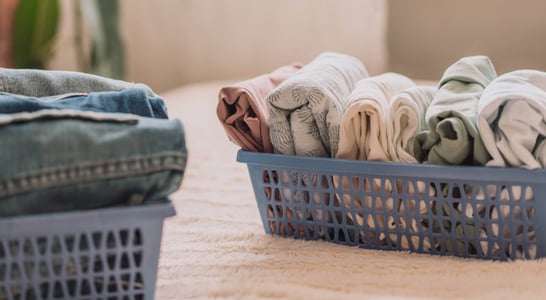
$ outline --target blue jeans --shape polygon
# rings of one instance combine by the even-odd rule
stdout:
[[[154,92],[148,86],[138,83],[132,83],[79,72],[26,69],[20,69],[0,68],[0,92],[36,97],[45,97],[70,93],[86,93],[106,91],[120,91],[131,88],[138,88],[144,90],[148,96],[156,96]]]
[[[69,110],[39,110],[41,111],[10,114],[0,114],[0,216],[6,216],[99,208],[116,205],[131,205],[163,201],[171,193],[178,189],[184,173],[187,157],[184,131],[180,121],[139,117],[133,114],[103,113]]]
[[[32,112],[44,109],[68,109],[99,112],[107,112],[130,113],[145,117],[161,118],[168,119],[167,110],[165,105],[163,99],[157,96],[150,96],[146,94],[146,91],[138,88],[132,88],[121,91],[109,92],[75,93],[69,93],[46,97],[38,97],[26,96],[0,92],[0,114],[6,114],[22,112]]]

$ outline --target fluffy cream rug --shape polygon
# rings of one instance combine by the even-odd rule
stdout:
[[[181,189],[172,196],[179,215],[165,220],[156,292],[156,299],[220,298],[229,299],[378,299],[541,299],[546,296],[546,261],[532,261],[498,262],[397,252],[367,250],[319,241],[305,241],[266,235],[262,226],[246,167],[235,160],[237,148],[228,141],[216,117],[215,111],[218,91],[225,83],[213,82],[187,86],[164,94],[171,118],[181,118],[185,125],[190,154],[187,171]]]

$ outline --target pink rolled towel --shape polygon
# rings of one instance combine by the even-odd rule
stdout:
[[[269,118],[269,114],[265,100],[266,96],[281,83],[299,70],[303,64],[295,63],[277,69],[270,73],[266,74],[222,88],[219,93],[219,99],[217,107],[217,115],[224,128],[226,133],[231,141],[247,151],[273,153],[273,148],[270,139],[267,121]]]

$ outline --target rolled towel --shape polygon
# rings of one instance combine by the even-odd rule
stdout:
[[[534,70],[519,70],[502,75],[492,82],[485,90],[479,102],[477,124],[484,144],[492,159],[487,162],[487,166],[504,167],[520,167],[529,169],[546,168],[546,150],[545,146],[546,128],[546,73]]]
[[[322,157],[333,157],[337,152],[339,137],[339,127],[342,115],[346,107],[345,101],[359,79],[369,76],[362,62],[353,56],[331,52],[326,52],[319,55],[293,76],[282,83],[267,96],[266,100],[270,114],[269,131],[271,139],[275,152],[283,154]]]
[[[222,124],[226,133],[231,141],[241,147],[243,150],[255,152],[265,152],[269,153],[273,152],[273,148],[271,144],[267,122],[269,114],[265,101],[267,95],[282,82],[294,74],[301,68],[301,64],[294,63],[277,69],[270,73],[261,75],[251,79],[237,83],[233,85],[224,87],[220,90],[218,98],[217,113],[218,118]]]
[[[336,156],[338,158],[360,160],[391,161],[388,149],[387,134],[387,120],[390,120],[389,113],[390,100],[393,96],[406,89],[415,86],[415,83],[407,77],[396,73],[384,73],[382,75],[366,78],[359,81],[347,100],[347,108],[341,118],[340,138],[339,147]]]
[[[415,86],[402,91],[393,97],[390,102],[390,110],[389,115],[390,119],[386,121],[387,131],[387,138],[389,153],[393,162],[418,163],[415,157],[414,146],[415,137],[419,132],[429,129],[425,117],[427,109],[437,92],[437,88],[432,86]]]
[[[485,88],[496,76],[495,70],[489,58],[485,56],[473,56],[462,58],[447,69],[440,82],[438,91],[426,113],[426,117],[429,129],[419,133],[416,137],[415,154],[418,161],[426,163],[456,165],[462,164],[473,165],[483,165],[488,161],[489,157],[481,139],[476,124],[476,120],[478,109],[478,101]]]

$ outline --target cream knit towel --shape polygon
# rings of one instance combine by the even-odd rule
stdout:
[[[405,76],[395,73],[385,73],[381,75],[363,79],[357,83],[355,88],[349,96],[347,102],[348,107],[341,118],[340,140],[338,151],[336,157],[345,159],[387,161],[391,160],[388,150],[387,133],[387,121],[390,120],[389,114],[390,98],[405,89],[415,86],[412,80]]]
[[[425,117],[426,111],[437,91],[437,88],[432,86],[415,86],[402,91],[396,95],[391,99],[389,117],[391,118],[386,122],[387,130],[387,138],[389,153],[393,162],[417,163],[414,152],[414,142],[416,134],[428,128]]]
[[[348,107],[342,117],[341,123],[339,148],[336,157],[345,159],[390,161],[386,130],[391,97],[408,88],[416,85],[406,76],[394,73],[385,73],[381,75],[367,78],[359,81],[347,101]],[[399,240],[395,234],[387,234],[388,230],[401,229],[418,225],[401,218],[387,217],[396,211],[408,209],[414,212],[418,208],[412,207],[404,208],[398,207],[391,195],[393,191],[393,185],[392,181],[376,178],[359,182],[359,178],[351,178],[334,176],[334,182],[337,186],[341,185],[342,190],[349,190],[356,187],[368,193],[373,192],[379,193],[377,197],[366,196],[360,197],[344,193],[342,195],[344,205],[355,209],[357,213],[348,213],[347,219],[361,226],[378,230],[379,234],[377,237],[373,232],[369,236],[363,231],[358,232],[363,243],[373,243],[377,241],[381,244],[392,243],[396,244]],[[405,236],[400,242],[403,248],[408,249],[410,241]],[[375,218],[371,215],[359,213],[363,210],[367,211],[373,210],[379,213]],[[428,241],[424,243],[425,249],[429,247]],[[383,215],[384,211],[388,215]],[[414,240],[413,236],[410,240]]]
[[[333,157],[337,152],[339,137],[339,127],[342,114],[346,106],[345,102],[357,81],[369,75],[361,61],[354,57],[344,54],[326,52],[321,54],[295,74],[281,84],[267,96],[266,100],[270,113],[269,132],[274,151],[280,154],[324,157]]]

